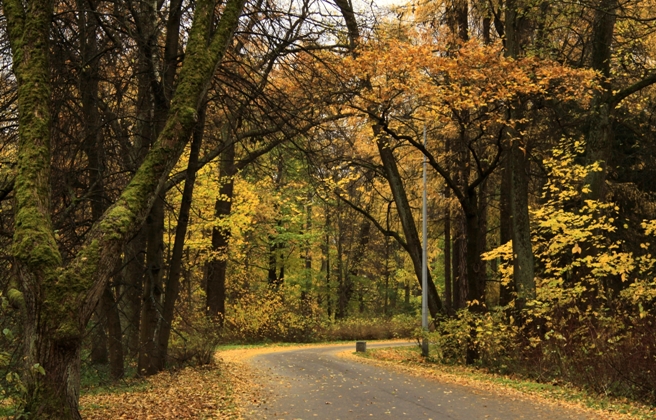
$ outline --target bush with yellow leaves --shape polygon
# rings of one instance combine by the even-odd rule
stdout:
[[[606,394],[636,398],[651,403],[656,402],[656,305],[655,260],[650,253],[651,245],[645,241],[638,250],[627,245],[622,239],[619,229],[631,229],[625,222],[619,223],[619,209],[614,203],[585,199],[588,188],[585,182],[586,174],[600,169],[597,164],[586,166],[577,163],[584,146],[581,141],[564,140],[543,163],[549,174],[539,206],[532,210],[532,238],[536,267],[537,297],[520,310],[511,302],[508,306],[477,314],[462,310],[456,318],[442,322],[433,338],[439,345],[438,357],[447,362],[464,362],[467,346],[477,348],[480,364],[496,371],[511,371],[542,381],[565,381]],[[511,244],[507,243],[486,254],[485,259],[499,259],[501,282],[511,284],[513,275]],[[632,235],[647,238],[656,231],[656,221],[645,221]]]

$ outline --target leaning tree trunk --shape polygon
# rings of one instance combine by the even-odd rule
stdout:
[[[388,182],[393,195],[396,206],[401,222],[409,252],[418,281],[421,286],[422,280],[422,247],[412,212],[392,149],[389,146],[383,139],[378,139],[377,144],[378,150],[380,155]],[[429,271],[427,280],[428,288],[428,306],[431,317],[436,318],[442,310],[441,302],[436,288]],[[380,127],[374,125],[374,136],[380,135]]]
[[[244,5],[244,0],[228,0],[213,35],[209,36],[214,19],[214,2],[203,0],[197,2],[178,85],[165,126],[155,144],[133,178],[117,200],[89,230],[80,249],[67,264],[63,263],[50,217],[50,135],[52,119],[50,112],[49,35],[54,6],[52,2],[45,0],[5,0],[3,6],[12,52],[13,68],[18,87],[19,132],[15,186],[15,215],[13,252],[25,304],[24,329],[24,369],[23,382],[26,387],[26,405],[22,413],[24,417],[38,419],[81,419],[78,407],[80,355],[81,342],[88,321],[99,301],[120,258],[123,245],[141,226],[170,171],[178,160],[196,122],[198,107],[207,90],[218,63],[222,58],[236,28]]]

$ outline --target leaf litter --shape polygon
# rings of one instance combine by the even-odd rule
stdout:
[[[83,418],[91,420],[110,419],[145,420],[192,419],[236,419],[241,417],[232,397],[235,387],[240,385],[239,381],[232,379],[232,368],[229,364],[217,363],[212,365],[197,367],[188,367],[178,371],[164,372],[146,378],[126,387],[110,388],[93,391],[80,397],[81,414]]]

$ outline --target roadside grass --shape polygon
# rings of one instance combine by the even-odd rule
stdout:
[[[502,387],[520,392],[527,397],[534,397],[571,404],[576,406],[603,411],[605,417],[623,419],[627,418],[645,420],[656,419],[656,407],[637,403],[629,400],[609,397],[565,384],[540,383],[515,376],[491,373],[481,368],[442,364],[431,358],[422,358],[419,346],[371,349],[364,353],[352,353],[358,357],[367,359],[375,363],[381,362],[386,365],[397,366],[404,370],[417,375],[441,378],[451,382],[491,389]]]
[[[304,343],[286,342],[271,342],[269,341],[257,343],[241,344],[238,343],[234,344],[223,344],[219,345],[214,349],[218,352],[233,350],[253,349],[287,347],[310,347],[320,345],[330,345],[349,344],[353,342],[353,340],[335,340],[333,341],[320,341]]]

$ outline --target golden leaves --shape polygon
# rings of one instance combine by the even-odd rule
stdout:
[[[419,39],[401,40],[394,38],[380,38],[372,40],[361,49],[357,57],[348,57],[339,71],[345,80],[367,80],[371,88],[363,90],[352,104],[358,109],[381,108],[391,113],[413,111],[415,117],[425,118],[428,113],[446,114],[450,111],[480,112],[497,105],[507,105],[518,97],[536,96],[563,101],[587,101],[594,86],[595,73],[571,68],[552,61],[530,57],[515,60],[504,57],[500,45],[486,46],[475,40],[463,44],[457,51],[453,51],[440,41]]]

